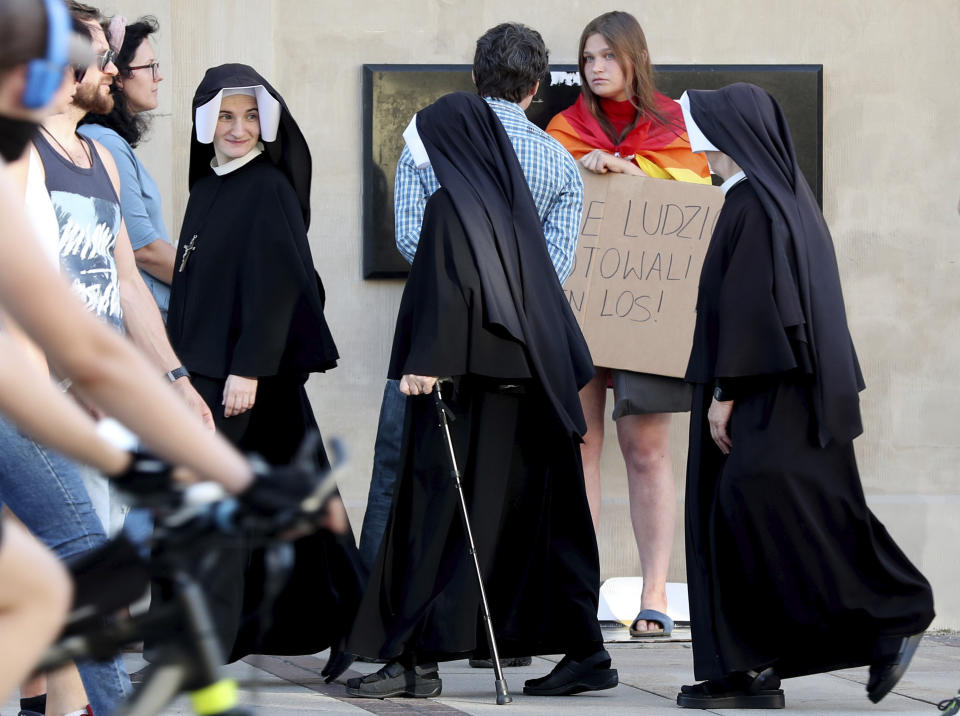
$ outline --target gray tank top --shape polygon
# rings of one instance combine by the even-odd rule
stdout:
[[[46,186],[53,204],[59,227],[58,252],[62,272],[70,279],[73,289],[89,309],[122,333],[123,325],[117,273],[114,252],[122,218],[119,201],[107,171],[91,141],[83,137],[93,158],[93,167],[79,168],[56,151],[41,132],[33,140],[44,167]]]

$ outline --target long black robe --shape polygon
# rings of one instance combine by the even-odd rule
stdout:
[[[706,257],[700,280],[697,321],[688,378],[696,383],[690,428],[686,498],[686,545],[695,675],[700,680],[774,664],[780,676],[789,677],[869,663],[876,638],[921,632],[933,619],[931,588],[866,506],[851,438],[820,443],[815,399],[817,378],[809,372],[807,345],[797,341],[798,332],[782,325],[775,297],[774,239],[770,220],[749,179],[729,190]],[[722,454],[711,438],[707,417],[715,381],[735,399],[729,430],[733,447],[728,457]]]
[[[189,239],[197,233],[196,250],[189,256],[184,272],[175,272],[167,326],[173,347],[193,376],[194,385],[212,410],[219,431],[245,452],[256,452],[273,464],[284,464],[293,457],[307,429],[317,428],[304,388],[307,371],[329,368],[337,356],[324,318],[300,209],[287,179],[264,155],[222,178],[211,174],[194,185],[185,215],[177,257],[178,269]],[[230,662],[251,653],[292,654],[315,653],[339,641],[351,619],[361,590],[361,574],[352,534],[336,537],[323,531],[295,541],[296,561],[293,574],[268,614],[259,612],[264,590],[263,552],[240,542],[226,550],[208,591],[225,654]],[[249,412],[225,419],[222,397],[227,375],[259,377],[255,405]]]
[[[323,314],[323,287],[314,268],[306,233],[309,212],[309,151],[284,104],[279,135],[264,154],[225,176],[218,176],[208,167],[213,148],[195,142],[191,158],[191,192],[180,236],[167,326],[173,348],[193,375],[193,383],[212,411],[219,431],[242,450],[257,453],[272,464],[285,464],[294,456],[306,432],[317,427],[304,387],[308,374],[334,367],[338,355]],[[322,531],[296,541],[294,570],[270,610],[262,610],[265,586],[264,551],[242,539],[223,550],[216,572],[204,583],[225,654],[231,662],[250,653],[285,654],[315,653],[339,642],[349,627],[359,599],[363,576],[352,533],[338,537]],[[224,87],[264,84],[282,102],[281,97],[251,68],[238,64],[209,69],[194,99],[195,108]],[[258,378],[255,406],[239,416],[224,419],[222,397],[226,378],[230,374]],[[195,250],[182,262],[192,240]],[[321,447],[320,462],[327,463]]]
[[[408,374],[454,377],[454,388],[446,387],[444,397],[456,416],[451,429],[499,648],[504,656],[589,650],[603,642],[596,619],[599,585],[598,553],[585,491],[579,449],[583,420],[576,391],[590,378],[592,362],[551,265],[533,202],[513,149],[497,118],[480,98],[456,92],[418,114],[418,128],[442,187],[427,201],[418,248],[401,304],[388,375],[395,378]],[[431,395],[408,398],[400,471],[386,532],[347,647],[353,653],[391,658],[414,653],[419,660],[442,660],[487,653],[476,582],[467,549],[446,451]]]
[[[428,200],[418,249],[401,306],[390,374],[460,375],[444,398],[457,417],[451,427],[499,648],[504,656],[564,652],[602,641],[596,619],[599,582],[598,555],[584,487],[578,442],[565,429],[529,369],[522,344],[485,327],[479,277],[460,222],[446,190],[441,189]],[[408,398],[400,474],[384,539],[348,645],[350,652],[392,659],[404,652],[415,652],[419,658],[440,660],[487,654],[487,644],[479,614],[479,593],[467,550],[445,446],[431,395]]]

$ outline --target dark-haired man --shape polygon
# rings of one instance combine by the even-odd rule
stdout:
[[[212,430],[212,414],[190,383],[189,377],[170,345],[156,304],[138,271],[120,208],[118,172],[110,153],[98,143],[81,137],[76,131],[79,120],[88,112],[107,113],[113,108],[113,98],[109,90],[117,70],[96,9],[72,0],[68,4],[74,19],[89,30],[95,61],[83,72],[72,101],[63,112],[47,119],[34,142],[44,170],[44,179],[54,205],[59,225],[58,253],[62,271],[90,310],[121,333],[127,334],[157,367],[158,372],[166,374],[178,392]],[[95,506],[108,531],[122,521],[122,510],[108,492],[105,480],[88,480],[88,487]]]
[[[583,185],[575,162],[559,143],[527,119],[525,114],[542,80],[549,76],[548,51],[538,31],[518,23],[503,23],[490,29],[477,40],[472,74],[479,95],[485,98],[500,120],[515,149],[539,214],[550,257],[561,282],[565,281],[572,269],[582,209]],[[391,505],[398,464],[405,403],[397,381],[388,379],[384,392],[375,447],[374,465],[359,546],[362,558],[369,568],[377,554]],[[433,170],[422,155],[415,157],[411,146],[405,146],[397,166],[394,195],[395,237],[398,250],[411,263],[416,253],[426,201],[440,186]],[[527,665],[529,659],[511,660],[511,665]]]
[[[582,207],[583,184],[575,162],[559,143],[527,119],[525,114],[539,88],[541,81],[549,76],[548,52],[540,33],[519,23],[503,23],[489,30],[477,40],[472,74],[478,94],[485,99],[500,119],[513,145],[534,199],[543,227],[548,251],[561,282],[565,281],[572,269]],[[409,145],[404,148],[398,163],[394,192],[397,248],[408,261],[412,262],[416,251],[426,200],[440,187],[435,174],[424,158],[417,159]]]

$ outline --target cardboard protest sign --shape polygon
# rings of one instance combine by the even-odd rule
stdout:
[[[698,285],[703,261],[723,200],[722,191],[713,186],[614,174],[600,175],[581,169],[584,182],[584,207],[574,269],[563,288],[586,339],[596,365],[676,377],[683,377],[692,343]]]

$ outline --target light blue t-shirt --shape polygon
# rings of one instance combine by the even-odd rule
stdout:
[[[79,127],[78,132],[103,144],[110,152],[117,166],[121,187],[121,209],[133,250],[139,249],[158,239],[171,243],[166,232],[162,216],[162,204],[158,186],[128,143],[113,130],[98,124],[87,124]],[[170,286],[142,270],[141,275],[156,301],[162,317],[166,322],[170,290]]]

